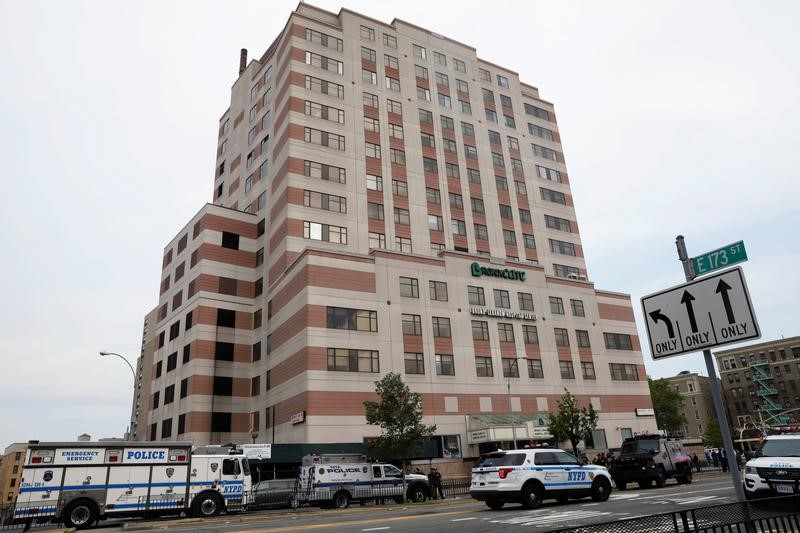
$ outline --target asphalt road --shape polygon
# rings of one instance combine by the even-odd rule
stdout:
[[[437,502],[413,505],[354,506],[346,510],[323,510],[304,508],[295,513],[279,510],[224,516],[206,520],[163,520],[148,522],[130,522],[125,530],[168,530],[172,532],[198,532],[279,533],[310,530],[338,532],[362,532],[381,531],[386,533],[440,530],[457,530],[462,533],[504,530],[508,529],[534,531],[543,533],[562,528],[605,522],[733,502],[735,497],[729,476],[701,479],[690,485],[676,485],[673,480],[664,488],[614,491],[607,502],[597,504],[588,498],[561,505],[549,499],[537,510],[526,510],[518,505],[508,505],[499,511],[492,511],[482,503],[464,497]],[[103,532],[122,531],[118,524],[106,523]]]

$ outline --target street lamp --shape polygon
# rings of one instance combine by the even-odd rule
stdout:
[[[136,391],[136,373],[133,367],[129,361],[123,356],[117,353],[105,351],[100,351],[99,354],[101,356],[114,356],[118,357],[124,361],[128,366],[132,372],[134,389],[134,395]],[[131,414],[130,429],[129,427],[131,433],[135,433],[135,427],[136,425],[134,416],[132,410]]]
[[[519,377],[519,361],[527,358],[517,356],[513,361],[514,366],[510,366],[509,369],[507,384],[508,402],[512,429],[513,449],[517,449],[516,429],[515,424],[512,404],[511,391],[511,381],[512,370],[515,365]]]

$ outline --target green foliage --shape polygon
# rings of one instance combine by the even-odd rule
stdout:
[[[577,458],[578,454],[577,446],[579,441],[589,438],[597,425],[598,415],[591,404],[586,407],[578,407],[575,397],[565,388],[565,394],[558,402],[558,412],[550,415],[549,431],[558,442],[569,440],[572,446],[573,453]]]
[[[395,373],[388,373],[379,381],[375,382],[376,391],[381,400],[365,402],[367,424],[379,426],[383,430],[381,435],[369,443],[369,447],[372,454],[376,457],[386,461],[396,459],[404,460],[421,452],[425,442],[436,432],[436,426],[427,426],[421,423],[423,414],[420,394],[412,392],[403,382],[401,376]]]
[[[668,434],[673,434],[678,433],[687,421],[685,416],[682,411],[684,398],[669,382],[662,378],[654,380],[652,378],[648,378],[649,387],[656,419],[657,427],[663,430]]]
[[[708,424],[702,436],[702,440],[704,447],[711,448],[721,448],[724,446],[721,428],[718,419],[712,419]],[[729,424],[729,431],[734,439],[736,434]]]

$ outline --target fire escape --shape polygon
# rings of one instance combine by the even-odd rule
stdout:
[[[778,399],[778,391],[773,385],[773,376],[767,359],[761,359],[759,360],[751,361],[749,365],[753,372],[753,379],[756,385],[756,392],[760,400],[762,416],[763,421],[771,425],[787,424],[788,420],[788,415],[779,415],[784,409]]]

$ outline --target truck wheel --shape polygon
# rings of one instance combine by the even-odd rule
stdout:
[[[68,528],[84,529],[89,527],[97,520],[98,514],[96,505],[91,500],[78,500],[67,506],[62,515],[64,523]]]
[[[677,480],[679,484],[691,484],[693,479],[692,477],[692,473],[690,471],[688,474],[681,476],[676,477],[676,481]]]
[[[591,496],[593,501],[598,502],[602,502],[607,501],[611,493],[611,483],[604,477],[599,477],[594,480],[591,489]]]
[[[488,500],[485,502],[488,507],[493,510],[498,510],[502,509],[505,503],[503,500]]]
[[[428,494],[425,488],[419,485],[417,486],[412,486],[409,490],[407,495],[407,499],[412,502],[417,503],[421,503],[426,501]]]
[[[654,480],[656,487],[661,488],[665,487],[667,477],[663,467],[659,467],[659,470],[658,475]]]
[[[217,516],[222,511],[223,503],[218,495],[214,493],[206,493],[197,497],[194,502],[194,516],[202,518],[207,518]]]
[[[541,505],[543,498],[543,487],[535,481],[524,486],[522,490],[522,504],[525,509],[536,509]]]
[[[622,491],[626,490],[627,486],[627,482],[619,481],[615,481],[615,484],[618,490]]]
[[[340,490],[333,496],[332,503],[334,508],[343,509],[349,507],[350,503],[350,496],[348,492],[344,490]]]

